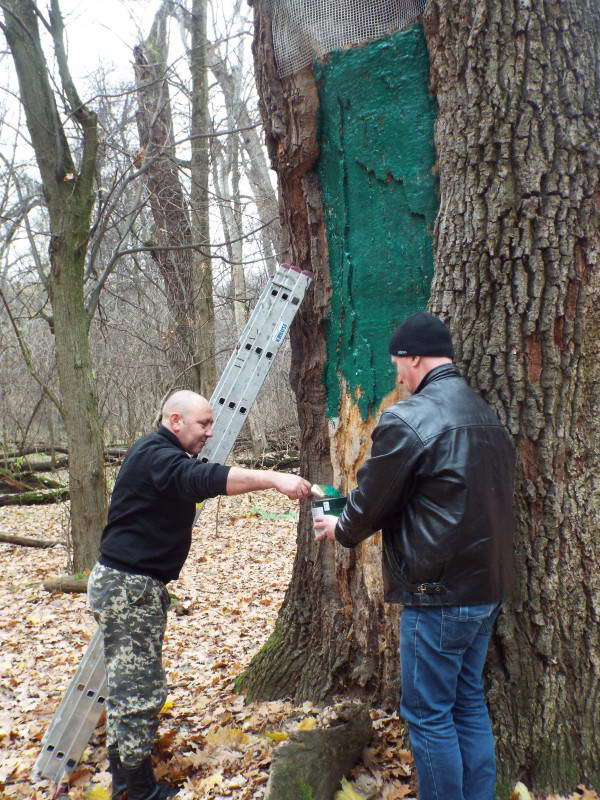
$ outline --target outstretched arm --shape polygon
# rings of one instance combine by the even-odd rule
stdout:
[[[299,500],[310,496],[311,486],[310,482],[299,476],[287,473],[281,473],[270,470],[253,470],[233,466],[230,470],[227,478],[226,491],[227,495],[231,496],[253,491],[273,488],[291,499]]]

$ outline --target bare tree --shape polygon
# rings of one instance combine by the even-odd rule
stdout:
[[[139,163],[145,165],[144,178],[154,221],[153,244],[160,245],[152,254],[160,270],[165,286],[167,301],[173,320],[172,345],[168,351],[175,371],[190,388],[201,392],[205,387],[204,367],[197,358],[196,346],[197,304],[194,253],[192,248],[193,236],[190,214],[180,178],[180,169],[177,162],[169,86],[167,75],[168,46],[167,41],[168,5],[163,3],[156,15],[150,33],[144,42],[134,48],[135,70],[138,100],[137,122],[140,142]],[[208,252],[208,242],[203,241],[204,249]],[[204,364],[211,359],[203,359]]]
[[[82,103],[69,71],[64,45],[62,16],[57,0],[51,0],[49,20],[45,20],[31,0],[6,0],[2,4],[5,32],[19,81],[20,95],[42,182],[50,223],[50,264],[49,287],[52,306],[52,319],[62,397],[62,411],[68,437],[70,454],[69,466],[75,570],[89,567],[95,561],[100,534],[105,519],[107,502],[103,460],[103,444],[88,339],[90,316],[85,308],[83,290],[84,269],[94,198],[94,179],[98,147],[97,115]],[[69,146],[66,128],[60,117],[46,59],[40,39],[39,20],[45,26],[52,38],[63,93],[60,99],[67,108],[67,124],[78,132],[80,151],[78,160]]]

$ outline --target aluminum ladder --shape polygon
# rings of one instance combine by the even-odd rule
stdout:
[[[224,463],[230,452],[309,286],[311,281],[311,274],[289,265],[281,265],[266,285],[215,388],[210,400],[214,415],[213,436],[206,444],[198,457],[202,462],[213,461]],[[101,631],[98,629],[89,644],[81,662],[46,732],[33,771],[33,778],[45,778],[60,784],[64,775],[73,771],[77,765],[105,706],[107,690]]]

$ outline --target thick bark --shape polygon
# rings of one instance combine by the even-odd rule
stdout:
[[[56,0],[51,3],[51,30],[63,89],[73,117],[81,132],[82,153],[79,165],[74,163],[60,119],[40,41],[35,6],[30,0],[19,2],[8,0],[5,13],[6,31],[19,82],[21,100],[42,180],[50,221],[50,255],[51,271],[49,287],[64,419],[70,452],[69,471],[71,498],[71,532],[75,570],[90,567],[96,559],[99,539],[106,515],[107,499],[103,459],[102,436],[88,340],[89,317],[85,309],[83,294],[84,266],[94,195],[93,186],[98,141],[96,116],[81,103],[68,72],[62,37],[62,20]]]
[[[516,543],[517,590],[508,614],[504,614],[493,641],[490,698],[497,734],[500,771],[504,784],[517,773],[539,791],[572,788],[578,781],[600,786],[599,674],[600,630],[600,576],[597,541],[600,519],[600,499],[594,484],[600,468],[599,397],[600,276],[598,272],[600,185],[600,85],[597,80],[600,45],[597,3],[574,0],[527,5],[488,0],[469,7],[456,1],[434,4],[426,24],[431,60],[431,82],[439,104],[436,138],[439,160],[441,203],[436,229],[438,264],[432,294],[432,309],[448,319],[458,346],[458,357],[468,378],[497,410],[514,435],[519,454],[517,493],[519,532]]]
[[[521,777],[537,792],[568,790],[581,781],[598,786],[600,757],[597,712],[600,691],[598,657],[599,574],[595,542],[600,508],[594,482],[599,467],[598,396],[599,277],[597,268],[599,188],[598,19],[590,2],[519,4],[495,0],[472,4],[457,1],[433,4],[425,18],[432,64],[432,85],[440,107],[436,132],[441,194],[440,215],[435,229],[436,271],[431,307],[449,320],[456,340],[459,364],[512,430],[519,453],[517,500],[520,523],[516,552],[518,594],[502,616],[493,643],[488,674],[498,746],[501,791]],[[397,610],[382,606],[377,536],[353,552],[315,546],[306,513],[302,513],[292,580],[274,632],[237,685],[253,697],[327,698],[335,693],[363,694],[378,703],[397,698]],[[282,221],[290,237],[289,260],[314,272],[316,279],[292,329],[293,377],[299,405],[302,474],[316,482],[333,482],[334,470],[349,480],[369,450],[368,434],[376,414],[364,423],[353,398],[342,392],[338,425],[328,437],[321,367],[325,360],[323,323],[332,297],[321,195],[317,175],[317,90],[309,68],[284,81],[277,76],[273,60],[268,2],[255,0],[255,63],[270,156],[278,172]],[[387,331],[372,346],[384,346]]]

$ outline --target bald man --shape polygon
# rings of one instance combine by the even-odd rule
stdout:
[[[113,778],[112,799],[121,800],[127,792],[128,800],[162,800],[176,795],[176,789],[156,783],[150,758],[158,722],[158,714],[166,699],[166,682],[162,661],[162,648],[169,597],[165,584],[177,578],[189,552],[197,502],[219,495],[232,495],[273,488],[290,498],[299,500],[310,496],[310,483],[299,476],[266,470],[252,470],[209,462],[205,464],[194,458],[212,435],[213,413],[206,399],[192,391],[177,391],[163,405],[160,428],[134,444],[127,454],[116,481],[100,546],[100,557],[90,576],[88,590],[90,606],[102,630],[108,686],[107,711],[107,740],[110,770]]]

